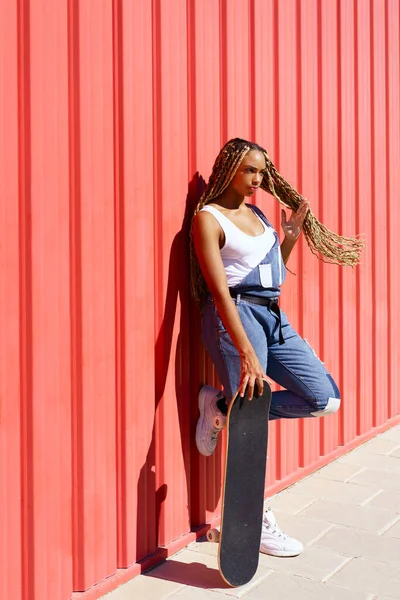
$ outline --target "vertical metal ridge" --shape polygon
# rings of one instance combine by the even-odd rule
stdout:
[[[397,46],[397,54],[396,52],[397,59],[399,59],[400,51],[399,43],[400,35],[400,8],[398,4],[395,5],[398,11],[397,24],[397,36],[396,40]],[[398,85],[397,88],[397,105],[398,109],[397,116],[400,121],[399,105],[400,101],[399,97],[400,93],[400,61],[399,61],[397,73],[396,72]],[[398,339],[396,337],[396,343],[392,347],[392,357],[396,349],[396,355],[399,356]],[[397,153],[398,151],[397,157],[400,163],[400,148],[399,139],[396,135],[397,142]],[[392,362],[395,365],[392,371],[393,377],[397,372],[397,367],[398,365],[396,361]],[[398,306],[394,307],[392,306],[393,313],[394,315],[398,314]],[[397,398],[397,408],[400,412],[400,402]],[[396,320],[393,317],[392,322],[393,326]],[[397,215],[397,221],[399,224],[399,218]],[[399,377],[396,382],[400,383]],[[397,177],[399,177],[399,173],[397,170]],[[396,285],[399,281],[397,278]],[[393,394],[395,398],[397,394]]]
[[[354,3],[354,76],[355,88],[354,115],[355,137],[355,218],[357,229],[360,232],[360,203],[359,162],[360,158],[359,143],[359,118],[358,114],[359,98],[359,59],[358,44],[359,40],[358,29],[358,5],[356,0]],[[356,339],[357,365],[360,365],[361,349],[361,318],[360,311],[356,310]],[[356,272],[356,302],[358,308],[360,306],[361,286],[360,269],[358,268]],[[356,425],[356,432],[359,436],[362,431],[360,409],[360,398],[358,393],[357,398]],[[356,371],[356,388],[358,392],[360,389],[361,375],[359,367]]]
[[[375,238],[376,232],[375,217],[375,167],[374,163],[376,142],[375,137],[375,98],[374,94],[375,76],[374,51],[375,45],[374,18],[374,0],[370,0],[370,92],[371,114],[370,126],[371,146],[371,167],[370,171],[371,197],[371,204],[370,208],[371,214],[371,262],[372,284],[372,298],[373,306],[376,307],[376,286],[377,282],[376,277],[377,273],[376,262],[376,242]],[[372,336],[371,345],[372,349],[373,363],[376,364],[377,341],[376,330],[376,310],[372,310]],[[371,374],[372,384],[372,393],[376,398],[377,388],[377,379],[376,370],[374,367]],[[372,421],[374,426],[376,426],[377,418],[377,406],[376,402],[372,402]]]
[[[72,501],[72,537],[73,559],[73,590],[83,590],[85,567],[83,547],[84,518],[83,501],[83,471],[81,467],[83,452],[82,379],[82,293],[81,284],[82,280],[81,263],[81,180],[80,133],[80,77],[79,58],[80,54],[79,39],[79,4],[72,0],[68,1],[68,110],[69,132],[69,173],[70,195],[70,308],[71,354],[71,425]]]
[[[186,0],[187,28],[187,63],[188,99],[188,112],[187,116],[188,122],[188,176],[190,181],[195,173],[197,160],[196,137],[197,132],[196,129],[196,94],[197,90],[196,79],[196,37],[195,14],[195,2],[192,0]]]
[[[274,163],[279,171],[280,151],[280,101],[279,78],[279,8],[278,0],[273,0],[273,32],[274,38],[273,42],[274,52],[274,88],[273,92],[274,100],[275,129],[274,152]],[[277,205],[276,214],[278,214],[279,207]]]
[[[296,98],[297,132],[297,186],[301,194],[303,194],[303,175],[302,171],[303,167],[302,154],[303,126],[302,119],[302,67],[301,52],[302,46],[301,23],[301,0],[296,0],[296,64],[296,78],[297,94]],[[304,326],[303,317],[303,280],[300,276],[298,280],[299,299],[298,308],[299,315],[298,319],[300,336],[302,335]],[[303,271],[303,246],[299,245],[297,249],[298,263],[299,272]]]
[[[223,144],[227,141],[228,131],[227,99],[227,84],[228,86],[227,77],[227,0],[219,0],[219,10],[220,54],[219,56],[220,70],[220,127],[221,143]]]
[[[249,24],[249,71],[250,75],[249,98],[249,115],[250,123],[249,121],[250,140],[256,142],[256,75],[257,77],[255,62],[256,64],[255,53],[255,7],[254,0],[248,0]]]
[[[30,600],[35,589],[35,581],[36,577],[34,556],[35,530],[33,517],[34,495],[34,464],[32,424],[33,420],[33,398],[32,379],[33,375],[32,338],[32,307],[31,216],[31,86],[30,59],[30,0],[18,0],[17,10],[18,76],[18,113],[19,201],[19,275],[20,297],[19,311],[20,333],[20,385],[21,461],[21,567],[22,579],[21,584],[23,600]]]
[[[302,161],[303,129],[302,74],[302,35],[301,30],[302,26],[301,13],[301,0],[296,0],[296,77],[296,85],[297,89],[296,102],[297,126],[297,188],[302,195],[303,193],[303,159]],[[300,335],[304,335],[304,323],[303,312],[304,306],[303,297],[304,291],[303,278],[299,277],[297,282],[298,286],[298,331]],[[305,424],[304,420],[300,420],[299,424],[298,453],[298,466],[304,466],[305,462],[305,450],[304,446],[305,434]],[[303,246],[300,242],[297,247],[298,268],[300,273],[303,271],[304,255],[303,257]]]
[[[113,106],[114,168],[114,245],[115,297],[115,373],[116,383],[115,387],[116,399],[116,481],[117,495],[116,499],[117,561],[118,566],[125,566],[127,561],[127,526],[125,497],[126,493],[126,397],[125,312],[125,251],[124,182],[124,152],[123,137],[124,125],[123,102],[123,49],[122,29],[123,9],[121,0],[112,0],[113,38]]]
[[[161,80],[161,8],[160,4],[161,0],[152,0],[152,48],[153,54],[152,58],[153,76],[152,84],[153,88],[153,166],[154,228],[155,265],[154,276],[155,290],[162,282],[159,277],[159,266],[162,261],[162,233],[158,216],[158,204],[161,200],[162,180],[162,146],[161,142],[162,134],[162,117],[161,104],[162,100],[161,95],[162,91]],[[157,327],[159,323],[162,310],[159,306],[159,295],[155,296],[155,322]]]
[[[154,206],[153,210],[154,260],[154,288],[157,292],[154,299],[154,319],[156,338],[154,361],[156,365],[162,365],[163,373],[161,377],[156,377],[155,386],[155,407],[154,424],[151,444],[154,450],[156,470],[155,477],[154,498],[152,499],[156,508],[155,514],[156,544],[159,544],[160,530],[160,512],[157,502],[156,492],[157,478],[164,480],[163,472],[156,471],[163,471],[161,458],[162,450],[160,443],[162,436],[163,417],[161,413],[166,376],[163,357],[164,347],[164,329],[162,325],[162,313],[163,309],[161,292],[163,284],[162,267],[162,248],[163,234],[159,208],[161,204],[162,182],[162,91],[161,68],[162,64],[161,49],[161,0],[152,0],[152,46],[153,54],[152,59],[153,81],[152,79],[153,93],[153,194]]]
[[[187,52],[188,88],[187,92],[188,102],[188,112],[187,116],[188,130],[188,177],[189,183],[186,204],[186,217],[190,218],[199,198],[198,182],[201,176],[198,170],[198,142],[197,119],[197,75],[196,52],[197,48],[196,13],[196,2],[192,0],[187,0],[186,4],[187,26]],[[190,360],[190,372],[192,384],[189,388],[190,401],[194,398],[197,390],[196,383],[204,377],[199,377],[200,365],[199,350],[197,346],[199,338],[197,329],[198,317],[197,308],[193,304],[188,307],[193,324],[189,332],[191,353]],[[194,465],[190,470],[190,490],[207,490],[203,469],[199,469],[200,462],[198,452],[193,456],[191,452],[193,446],[189,443],[189,448]],[[205,519],[199,519],[200,507],[206,505],[199,493],[190,495],[190,505],[189,509],[191,524],[200,525]],[[197,406],[193,403],[188,409],[193,421],[193,415],[197,414],[196,410]],[[191,224],[190,220],[187,224],[190,231]],[[189,434],[193,433],[190,425]],[[190,277],[190,264],[189,266],[189,279]]]
[[[342,128],[343,119],[342,110],[342,47],[341,0],[338,0],[337,5],[337,61],[338,83],[337,87],[338,119],[338,187],[339,205],[338,218],[339,234],[343,236],[343,178],[342,174],[343,166],[343,160],[342,147],[343,143]],[[343,352],[339,351],[339,389],[343,394],[344,384],[344,356]],[[342,409],[338,416],[339,431],[338,440],[339,444],[343,444],[345,435],[344,432],[344,412]],[[343,282],[343,271],[340,267],[338,277],[339,286],[338,295],[344,303]],[[343,348],[344,338],[344,324],[343,319],[339,319],[339,348]]]
[[[22,373],[20,341],[22,334],[20,281],[23,275],[21,271],[22,260],[19,242],[21,238],[21,189],[19,185],[21,176],[20,164],[21,136],[19,115],[21,104],[19,85],[20,64],[19,60],[20,48],[18,33],[18,2],[4,3],[0,4],[0,81],[7,85],[0,85],[0,265],[0,503],[1,523],[0,546],[0,597],[5,599],[22,600],[23,589],[22,585],[23,553],[22,539],[24,510],[22,506],[21,491],[22,480],[27,475],[22,472],[23,460],[21,453],[24,447],[21,410],[24,406],[21,393]]]
[[[390,177],[391,171],[390,140],[389,113],[390,107],[389,92],[390,88],[389,83],[389,11],[388,2],[384,2],[384,15],[385,33],[384,37],[385,51],[385,129],[386,155],[386,258],[387,264],[390,269],[391,259],[390,249],[391,247],[391,200]],[[387,340],[386,342],[388,350],[387,370],[387,415],[390,417],[394,416],[392,413],[392,406],[391,402],[392,390],[392,342],[390,333],[392,329],[391,281],[391,275],[389,269],[387,280],[387,290],[386,294],[387,302]]]
[[[323,223],[323,210],[324,206],[323,185],[323,178],[321,174],[323,166],[323,105],[322,82],[322,22],[321,3],[317,1],[317,76],[318,98],[318,114],[317,118],[318,126],[318,139],[317,143],[318,149],[318,183],[319,213],[319,220]],[[319,267],[319,305],[320,309],[319,314],[320,344],[321,351],[324,347],[325,342],[324,325],[324,279],[323,275],[324,265],[320,260]],[[319,432],[319,451],[322,456],[324,453],[324,428],[322,423]]]
[[[274,59],[273,63],[274,67],[274,88],[273,92],[274,96],[275,134],[274,145],[274,157],[273,162],[279,171],[280,157],[280,104],[279,49],[279,4],[278,0],[274,0],[273,7],[273,32],[274,38],[273,42],[274,50]],[[279,480],[283,478],[283,466],[282,453],[275,451],[274,457],[276,477]],[[276,450],[283,445],[283,436],[281,419],[276,424]],[[278,220],[280,207],[276,203],[275,212],[276,221]]]

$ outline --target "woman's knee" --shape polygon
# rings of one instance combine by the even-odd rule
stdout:
[[[318,400],[318,409],[310,414],[317,417],[321,417],[336,413],[339,409],[341,403],[340,392],[335,382],[331,376],[327,373],[327,377],[329,381],[329,384],[324,391],[320,396]]]
[[[312,412],[311,415],[317,417],[323,417],[332,414],[336,413],[340,407],[341,401],[340,397],[329,397],[326,402],[325,408],[320,408],[316,411]]]

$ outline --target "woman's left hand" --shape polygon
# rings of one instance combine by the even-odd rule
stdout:
[[[300,204],[296,212],[293,211],[288,221],[286,218],[286,211],[282,209],[282,218],[281,225],[287,239],[294,241],[296,241],[300,234],[302,230],[303,223],[307,213],[310,207],[309,200],[303,199]]]

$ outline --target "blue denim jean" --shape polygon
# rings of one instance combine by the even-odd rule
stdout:
[[[270,419],[310,417],[324,416],[337,411],[340,404],[340,395],[337,385],[309,344],[296,333],[289,323],[285,313],[281,311],[282,332],[285,343],[279,345],[279,317],[267,307],[250,303],[238,297],[235,301],[244,328],[262,366],[269,377],[286,389],[272,393]],[[235,394],[239,386],[241,371],[241,367],[239,354],[223,324],[215,306],[213,299],[209,296],[204,310],[202,322],[203,343],[214,364],[228,402]]]

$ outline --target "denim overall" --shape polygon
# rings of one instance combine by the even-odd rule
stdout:
[[[243,326],[263,369],[269,377],[285,389],[281,391],[273,392],[270,411],[270,419],[322,416],[336,412],[340,405],[340,394],[335,382],[308,343],[299,336],[289,323],[285,313],[280,310],[277,302],[280,294],[280,286],[285,278],[286,270],[282,259],[278,235],[274,230],[275,243],[264,258],[240,283],[229,290],[237,307]],[[240,356],[222,322],[211,295],[209,295],[203,312],[202,325],[203,342],[215,366],[226,397],[228,401],[236,394],[240,381],[241,369]],[[268,226],[272,227],[261,211],[256,207],[248,205]],[[266,301],[267,305],[253,303]]]
[[[262,261],[237,285],[231,288],[236,293],[276,299],[280,296],[280,285],[284,282],[286,275],[286,270],[281,253],[279,239],[275,230],[273,230],[275,240],[274,244]],[[250,208],[261,218],[268,228],[274,229],[260,209],[252,205],[246,205]]]

